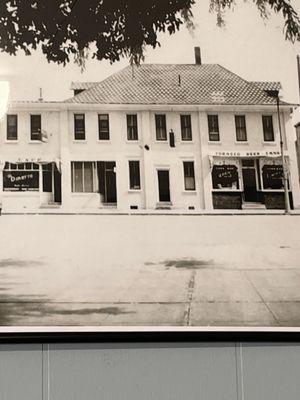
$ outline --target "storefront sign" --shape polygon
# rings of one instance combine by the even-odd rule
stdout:
[[[39,191],[39,171],[19,171],[3,171],[3,187],[4,191]]]
[[[280,151],[217,151],[209,153],[209,156],[218,157],[269,157],[280,157],[281,154]]]

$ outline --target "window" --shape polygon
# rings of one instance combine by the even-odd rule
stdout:
[[[127,117],[127,140],[138,140],[138,132],[137,119],[137,115],[135,114],[128,114]]]
[[[159,141],[165,141],[167,140],[166,123],[166,118],[165,114],[157,114],[155,115],[156,133],[156,140]]]
[[[236,141],[247,141],[246,123],[246,119],[244,115],[237,115],[235,116],[236,134]]]
[[[21,191],[39,191],[39,165],[31,162],[27,163],[12,163],[6,162],[4,167],[3,174],[3,191],[12,191],[16,192]]]
[[[75,140],[85,140],[85,115],[83,114],[74,114],[74,134]]]
[[[209,137],[209,141],[218,141],[220,140],[219,133],[219,128],[218,115],[208,115],[208,125]]]
[[[279,190],[284,188],[283,174],[283,170],[282,165],[264,165],[262,169],[263,188],[269,190]]]
[[[194,162],[183,162],[184,172],[184,180],[185,190],[195,190],[195,181],[194,166]]]
[[[214,165],[213,168],[212,173],[212,177],[213,189],[228,189],[230,190],[235,189],[239,189],[239,185],[238,172],[237,167],[234,165]]]
[[[99,140],[108,140],[110,139],[109,130],[109,115],[107,114],[99,114],[98,116],[99,134]]]
[[[192,139],[192,133],[191,120],[191,116],[189,115],[182,115],[180,116],[181,122],[181,137],[182,141],[191,141]]]
[[[41,115],[39,114],[35,114],[37,115],[31,115],[31,140],[41,140]]]
[[[18,123],[17,115],[14,115],[10,114],[12,115],[7,115],[7,140],[17,140],[18,138],[18,132],[17,134],[18,126],[17,127]]]
[[[129,171],[130,185],[130,189],[133,190],[138,190],[141,188],[140,181],[140,168],[139,161],[129,161]]]
[[[94,175],[95,163],[91,162],[71,162],[72,180],[72,192],[87,193],[94,193]]]
[[[263,133],[264,141],[269,142],[275,141],[274,140],[274,134],[273,123],[273,119],[271,115],[266,115],[262,116],[263,129]]]

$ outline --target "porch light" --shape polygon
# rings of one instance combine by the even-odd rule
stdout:
[[[276,99],[277,110],[278,124],[280,139],[280,150],[282,163],[283,171],[284,190],[285,206],[285,213],[288,214],[290,213],[290,203],[289,199],[288,182],[288,165],[284,156],[283,140],[281,124],[280,113],[280,104],[279,91],[277,90],[266,90],[267,95],[271,97]]]
[[[0,81],[0,120],[6,114],[8,106],[9,92],[9,82],[7,81]]]

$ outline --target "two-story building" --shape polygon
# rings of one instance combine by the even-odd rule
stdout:
[[[46,212],[54,208],[58,212],[87,212],[147,210],[152,211],[162,209],[187,213],[215,209],[239,209],[256,207],[269,209],[284,208],[284,199],[278,118],[275,99],[268,94],[269,89],[279,89],[280,84],[275,82],[249,82],[217,64],[201,64],[198,57],[196,64],[144,64],[139,67],[127,67],[100,82],[85,82],[73,83],[74,96],[62,102],[12,102],[0,126],[0,195],[3,212]],[[291,120],[292,105],[281,101],[280,114],[285,156],[288,160],[290,200],[292,208],[300,208],[300,193],[294,130]]]

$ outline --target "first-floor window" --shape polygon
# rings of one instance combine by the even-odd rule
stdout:
[[[90,193],[95,192],[94,187],[94,178],[95,162],[71,162],[72,180],[72,192],[81,192]]]
[[[212,179],[213,189],[239,189],[239,185],[238,172],[237,166],[233,165],[229,165],[223,164],[225,165],[215,165],[213,166],[212,175]]]
[[[283,174],[283,170],[282,165],[264,165],[262,169],[263,188],[269,190],[279,190],[284,188]]]
[[[194,162],[192,161],[188,161],[190,162],[183,162],[184,172],[184,180],[185,190],[195,190],[195,181],[194,166]]]
[[[39,165],[35,163],[12,163],[6,162],[4,167],[3,174],[3,191],[12,191],[16,192],[21,191],[39,191]]]
[[[129,161],[129,171],[130,189],[133,190],[138,190],[141,188],[140,179],[140,165],[139,161]]]

